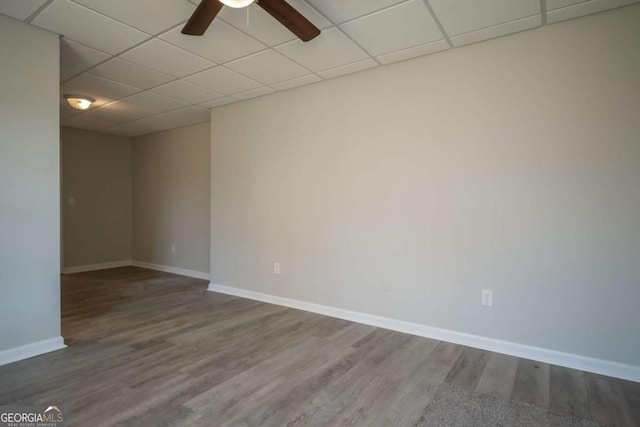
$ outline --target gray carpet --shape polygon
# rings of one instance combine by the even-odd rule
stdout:
[[[422,427],[460,427],[483,427],[487,426],[506,427],[525,426],[548,427],[596,427],[601,425],[594,422],[570,416],[555,414],[549,411],[529,404],[500,399],[491,396],[470,391],[444,383],[440,387],[430,404],[426,407],[422,417],[416,425]]]

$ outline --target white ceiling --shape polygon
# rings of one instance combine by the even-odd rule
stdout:
[[[211,108],[303,85],[544,25],[634,3],[640,0],[286,0],[323,31],[319,37],[307,43],[301,41],[255,4],[246,9],[224,8],[203,37],[184,36],[180,30],[198,4],[198,0],[0,0],[0,13],[61,34],[61,124],[68,126],[126,136],[134,136],[209,120]],[[63,94],[80,94],[95,98],[97,102],[86,113],[73,110],[62,99]]]

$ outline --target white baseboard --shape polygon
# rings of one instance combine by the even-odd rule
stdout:
[[[129,264],[134,266],[144,268],[160,271],[181,275],[196,278],[205,280],[209,280],[209,273],[202,272],[191,270],[168,266],[150,263],[139,261],[133,261]]]
[[[66,347],[62,336],[56,337],[17,347],[10,349],[0,351],[0,365],[3,365],[21,360],[64,348]]]
[[[86,265],[69,267],[62,270],[62,274],[69,274],[99,270],[129,266],[132,264],[132,260],[122,260],[118,261],[102,263]]]
[[[555,365],[576,369],[631,381],[640,382],[640,366],[626,364],[536,347],[480,336],[379,316],[281,297],[233,287],[210,283],[208,287],[209,291],[222,293],[311,312],[405,333],[467,346]]]
[[[124,260],[120,261],[111,262],[63,268],[62,272],[64,274],[69,274],[115,268],[129,266],[133,266],[171,273],[191,277],[207,280],[209,279],[209,273],[202,272],[174,267],[133,260]]]

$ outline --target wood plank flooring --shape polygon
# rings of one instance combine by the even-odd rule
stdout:
[[[305,312],[205,291],[205,281],[132,267],[62,276],[62,331],[69,348],[0,367],[0,403],[58,404],[65,410],[67,425],[76,426],[302,426],[416,426],[440,385],[446,383],[499,398],[527,403],[561,414],[573,415],[609,426],[640,426],[640,384],[634,383],[395,332]]]

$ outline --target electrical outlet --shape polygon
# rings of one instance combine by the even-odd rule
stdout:
[[[274,274],[278,274],[278,276],[281,272],[280,264],[279,262],[275,262],[273,265],[273,270]]]
[[[481,305],[487,307],[492,307],[493,305],[493,291],[491,290],[482,290],[481,297]]]
[[[76,198],[72,196],[71,195],[68,199],[68,204],[69,206],[73,206],[76,205]]]
[[[388,281],[384,281],[383,284],[383,292],[391,292],[391,285]]]
[[[170,249],[171,253],[175,253],[176,252],[176,248],[175,245],[171,245]]]

